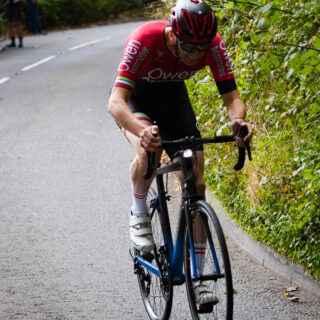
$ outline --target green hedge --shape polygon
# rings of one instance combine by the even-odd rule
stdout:
[[[207,180],[217,196],[223,203],[237,223],[252,236],[264,244],[271,246],[287,257],[302,265],[318,279],[320,275],[320,106],[320,6],[318,0],[291,1],[277,0],[272,1],[258,0],[254,3],[245,1],[208,1],[217,12],[219,20],[219,28],[234,63],[234,69],[239,90],[248,107],[248,120],[253,123],[255,132],[253,143],[253,162],[247,164],[242,173],[235,173],[232,167],[236,156],[233,148],[223,146],[209,149],[206,164],[206,174]],[[225,109],[207,69],[187,83],[204,135],[227,131],[225,124],[228,120]]]
[[[2,2],[0,2],[0,29],[1,33],[5,33],[6,31],[6,23],[4,17],[4,3]]]
[[[47,29],[72,26],[78,26],[90,23],[103,22],[111,18],[114,18],[125,12],[128,16],[132,10],[139,9],[143,9],[148,4],[155,0],[38,0],[38,5],[42,23],[44,28]],[[26,1],[21,1],[23,13],[23,20],[25,27],[27,24],[27,5]],[[3,12],[4,7],[4,3],[0,1],[0,12]],[[2,23],[4,19],[0,17],[0,28]]]
[[[138,8],[141,8],[148,3],[153,1],[147,0],[39,0],[38,3],[42,21],[45,28],[49,28],[65,26],[77,26],[88,23],[103,21],[117,16],[122,12]]]
[[[5,35],[7,31],[7,28],[6,23],[3,17],[0,15],[0,28],[1,36]]]
[[[274,248],[283,255],[301,265],[316,278],[320,278],[320,102],[320,4],[318,0],[258,0],[254,1],[206,0],[217,13],[219,30],[226,44],[232,61],[239,91],[248,108],[247,118],[254,126],[255,135],[252,143],[253,159],[240,173],[233,170],[237,155],[237,149],[232,146],[220,146],[206,147],[206,180],[211,189],[240,227],[260,242]],[[196,74],[187,84],[189,92],[203,135],[230,133],[226,109],[217,90],[210,71],[206,69]],[[155,10],[157,17],[167,17],[170,8],[175,1],[162,1],[162,7]]]

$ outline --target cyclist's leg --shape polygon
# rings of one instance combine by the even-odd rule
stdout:
[[[136,136],[129,131],[123,130],[123,132],[134,149],[135,151],[135,157],[130,166],[132,194],[132,203],[130,219],[130,238],[136,249],[145,252],[149,252],[153,249],[154,245],[150,220],[148,213],[147,198],[149,188],[155,175],[155,169],[151,179],[145,180],[143,176],[147,169],[147,154],[145,149],[141,146],[139,137]],[[150,126],[154,124],[149,115],[147,115],[148,110],[145,101],[136,95],[138,94],[134,91],[129,100],[128,105],[136,118]],[[159,163],[162,151],[160,149],[156,154],[155,161],[156,161],[155,166]]]
[[[202,273],[204,266],[204,259],[206,251],[206,235],[204,231],[202,222],[199,216],[196,216],[194,220],[193,227],[194,243],[196,263],[198,272]],[[205,200],[205,190],[206,186],[203,178],[204,162],[204,158],[203,151],[196,151],[196,160],[194,164],[194,169],[193,169],[197,190],[200,196],[202,196]],[[178,177],[181,184],[183,181],[182,172],[178,172]],[[174,161],[175,162],[179,160],[178,158],[175,158]]]
[[[201,137],[200,131],[197,122],[185,85],[182,81],[181,83],[175,83],[175,92],[172,92],[170,101],[166,106],[166,115],[158,118],[157,121],[163,140],[172,140],[182,138],[189,136]],[[204,198],[205,196],[205,184],[203,178],[204,159],[202,146],[199,146],[194,162],[194,172],[195,182],[197,186],[198,193]],[[165,150],[173,162],[180,160],[175,158],[175,154],[178,150],[178,146],[168,146]],[[181,183],[182,181],[182,174],[178,173],[178,177]]]
[[[204,168],[204,156],[203,151],[196,151],[196,156],[194,160],[194,166],[193,170],[194,178],[199,195],[204,199],[205,199],[205,193],[206,187],[203,176]],[[178,180],[179,178],[180,183],[183,183],[183,179],[182,172],[177,172]],[[180,159],[177,157],[173,159],[173,162],[178,162]]]
[[[186,136],[190,136],[201,137],[195,116],[186,89],[182,83],[179,99],[176,99],[172,104],[172,111],[164,121],[158,120],[160,131],[164,140],[169,139],[167,140],[182,138]],[[206,236],[203,230],[201,219],[197,217],[196,218],[193,224],[194,234],[194,245],[196,249],[196,256],[197,266],[201,274],[202,273],[204,257],[206,249],[205,242],[206,244]],[[194,169],[193,167],[194,178],[199,195],[205,200],[205,192],[206,186],[203,178],[204,166],[204,159],[203,148],[201,147],[196,153],[194,160]],[[171,146],[165,149],[169,156],[175,162],[180,160],[175,158],[176,148],[177,147]],[[183,183],[182,172],[176,172],[181,183]]]
[[[153,241],[150,217],[148,214],[147,197],[150,186],[155,175],[156,169],[151,178],[147,180],[143,177],[147,169],[147,154],[145,149],[141,147],[139,138],[128,131],[125,133],[127,138],[135,150],[136,154],[135,157],[130,166],[132,190],[132,203],[130,221],[130,239],[134,244],[135,248],[144,252],[150,252],[154,246],[154,241]],[[156,154],[155,160],[157,165],[159,163],[162,151],[160,149]],[[147,116],[143,116],[139,114],[139,118],[148,124],[152,125],[151,121],[147,119]]]
[[[134,190],[137,194],[147,194],[154,177],[157,171],[155,171],[150,179],[144,179],[143,176],[147,169],[147,154],[145,149],[141,147],[139,138],[131,133],[127,131],[126,136],[131,144],[135,150],[136,155],[134,159],[130,165],[130,170],[131,176],[132,186]],[[155,163],[156,167],[159,162],[162,154],[162,149],[156,152]],[[145,120],[141,120],[148,124],[152,125],[152,122]]]
[[[195,115],[191,105],[185,85],[182,82],[179,87],[175,89],[180,92],[178,98],[172,100],[171,104],[168,105],[168,110],[170,107],[170,112],[164,120],[160,117],[158,120],[160,131],[164,140],[168,140],[182,138],[186,136],[192,136],[199,137],[201,136]],[[202,145],[197,152],[196,150],[196,155],[194,159],[194,169],[193,167],[194,178],[199,195],[205,200],[205,192],[206,186],[203,178],[204,166],[204,157]],[[195,242],[196,246],[202,247],[202,245],[206,240],[204,233],[196,232]],[[174,146],[169,146],[166,151],[171,159],[175,162],[179,161],[179,158],[175,158],[175,154],[178,148]],[[180,183],[183,183],[182,172],[178,171],[177,174]],[[200,220],[193,225],[198,226],[197,232],[201,230],[201,222]],[[201,233],[204,236],[200,237]]]

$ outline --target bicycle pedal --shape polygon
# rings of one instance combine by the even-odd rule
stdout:
[[[209,303],[211,304],[207,304],[199,305],[198,313],[200,314],[211,313],[213,310],[213,305],[215,304]]]

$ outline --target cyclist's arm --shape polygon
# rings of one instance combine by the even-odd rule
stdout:
[[[246,109],[244,103],[239,94],[238,90],[234,90],[232,91],[221,95],[224,102],[227,107],[229,119],[232,121],[236,119],[240,119],[245,120],[246,113]]]
[[[229,118],[231,123],[231,129],[233,134],[236,134],[241,126],[246,126],[248,130],[248,134],[244,139],[244,141],[250,141],[252,137],[253,133],[251,124],[245,121],[246,112],[246,108],[244,103],[239,94],[238,90],[234,90],[232,91],[221,95],[227,107],[228,113]],[[240,145],[244,144],[237,140],[237,141]]]
[[[119,125],[136,136],[140,139],[140,143],[142,147],[149,151],[154,151],[161,147],[161,143],[159,135],[159,130],[157,126],[151,125],[143,121],[136,119],[133,114],[127,103],[131,95],[131,91],[127,89],[120,87],[114,87],[110,96],[108,108],[108,111],[113,117]]]
[[[114,87],[110,96],[109,101],[108,107],[108,111],[120,126],[125,129],[137,136],[139,136],[140,132],[144,129],[145,125],[140,121],[135,118],[127,103],[131,95],[131,91],[127,89],[120,87]]]

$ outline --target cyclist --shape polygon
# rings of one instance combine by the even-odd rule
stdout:
[[[171,10],[170,15],[170,22],[162,21],[151,22],[139,27],[132,32],[126,42],[123,56],[117,71],[117,76],[109,100],[108,111],[114,118],[135,150],[136,155],[130,167],[132,186],[132,203],[130,219],[130,238],[136,248],[144,252],[152,251],[154,244],[152,234],[150,219],[146,202],[147,193],[155,174],[148,181],[143,178],[147,165],[146,150],[156,152],[156,162],[159,162],[162,153],[161,140],[170,140],[190,136],[200,137],[197,121],[190,102],[184,81],[189,78],[197,71],[206,66],[210,67],[218,89],[227,108],[233,134],[237,133],[240,126],[246,126],[249,134],[242,140],[237,138],[238,144],[242,145],[252,137],[252,125],[245,121],[246,109],[244,104],[239,95],[225,45],[217,30],[217,22],[214,12],[203,0],[178,0]],[[204,161],[203,148],[199,147],[197,151],[197,161],[194,169],[195,179],[198,191],[201,196],[205,197],[205,184],[203,178]],[[216,298],[205,288],[199,286],[196,299],[198,303],[214,302]],[[197,265],[202,263],[205,251],[200,238],[195,246]],[[167,147],[166,152],[173,161],[176,151],[174,147]]]

